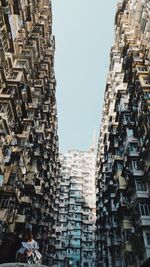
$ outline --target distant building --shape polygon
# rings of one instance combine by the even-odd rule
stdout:
[[[60,195],[58,203],[59,207],[59,211],[58,220],[56,228],[56,249],[54,261],[52,266],[66,267],[64,266],[83,267],[95,267],[95,215],[96,211],[95,206],[96,205],[95,200],[95,149],[91,147],[88,151],[71,150],[67,153],[61,155],[61,176],[62,174],[60,185]]]
[[[96,178],[97,196],[96,246],[97,258],[97,267],[143,267],[150,266],[150,2],[146,0],[125,0],[118,4],[115,20],[115,41],[110,53],[110,67],[107,80],[103,110],[103,113],[98,146]]]
[[[5,239],[9,240],[9,244],[14,242],[12,233],[21,234],[26,226],[32,228],[34,236],[38,240],[43,257],[44,264],[50,263],[54,249],[55,237],[54,227],[57,217],[57,209],[55,203],[57,187],[59,180],[59,166],[58,147],[57,124],[57,112],[55,92],[56,90],[56,83],[54,71],[54,61],[55,39],[52,33],[52,17],[51,2],[48,0],[0,0],[0,242]],[[7,252],[0,249],[0,262],[7,262],[7,255],[3,255]]]

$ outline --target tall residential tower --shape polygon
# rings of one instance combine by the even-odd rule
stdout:
[[[1,247],[0,252],[0,262],[14,261],[13,255],[7,254],[10,248],[13,244],[15,237],[14,233],[19,234],[23,232],[25,227],[32,228],[33,233],[40,246],[40,251],[42,252],[44,263],[50,264],[53,251],[53,246],[55,242],[54,226],[57,218],[57,208],[55,204],[59,172],[58,147],[57,124],[57,114],[55,92],[56,81],[54,71],[54,62],[55,40],[52,34],[52,21],[51,2],[48,0],[0,0],[0,240],[5,240],[5,246]]]
[[[62,174],[60,185],[60,196],[58,200],[59,212],[58,220],[56,230],[56,251],[55,255],[54,266],[65,267],[71,266],[74,267],[95,267],[95,206],[95,152],[94,148],[90,148],[89,151],[72,150],[65,154],[61,155],[61,176]]]
[[[97,200],[96,242],[97,258],[97,266],[106,267],[143,267],[150,266],[150,2],[147,0],[125,0],[118,4],[115,20],[115,42],[111,49],[110,58],[110,67],[108,75],[105,93],[102,121],[101,125],[98,148],[96,172]]]

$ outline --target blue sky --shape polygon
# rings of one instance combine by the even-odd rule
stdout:
[[[58,119],[58,129],[60,148],[60,152],[65,152],[70,149],[74,149],[87,150],[91,144],[94,130],[96,131],[97,137],[99,132],[106,79],[109,66],[109,52],[114,39],[114,19],[117,0],[52,0],[53,14],[53,31],[56,41],[55,66],[55,71],[57,83],[57,97]]]

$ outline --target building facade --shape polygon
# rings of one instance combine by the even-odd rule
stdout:
[[[0,0],[0,241],[4,240],[8,247],[0,250],[0,262],[7,262],[7,252],[10,243],[13,244],[14,240],[14,233],[19,234],[23,232],[25,227],[32,228],[33,233],[40,246],[40,250],[43,256],[43,263],[50,264],[54,248],[55,238],[54,227],[57,217],[57,207],[55,201],[57,193],[57,186],[59,183],[59,161],[58,150],[57,117],[56,100],[55,93],[56,83],[54,71],[54,62],[55,40],[52,34],[52,17],[51,2],[47,0]]]
[[[118,4],[115,20],[115,41],[110,53],[110,67],[107,80],[104,101],[102,121],[100,131],[96,167],[96,185],[97,189],[96,196],[97,215],[96,228],[96,242],[97,262],[96,266],[105,267],[143,267],[150,266],[150,2],[146,0],[125,0]]]
[[[72,150],[65,154],[61,155],[61,176],[62,176],[60,184],[60,196],[58,200],[59,211],[58,220],[56,228],[56,246],[55,255],[54,259],[53,266],[57,267],[66,267],[70,266],[75,267],[95,267],[95,215],[96,211],[95,206],[96,206],[95,199],[95,150],[91,147],[88,152],[84,152],[76,150]]]

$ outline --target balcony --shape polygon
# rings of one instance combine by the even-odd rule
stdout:
[[[10,6],[8,5],[6,6],[1,6],[0,9],[0,14],[4,14],[7,15],[11,14]]]
[[[31,201],[29,197],[27,196],[23,196],[25,197],[21,197],[20,200],[21,203],[31,204]]]
[[[1,207],[0,212],[0,221],[4,221],[3,222],[7,220],[7,217],[8,209],[2,209]]]
[[[134,229],[131,223],[131,221],[126,219],[125,221],[125,218],[122,222],[121,227],[122,230],[129,230],[130,229],[132,231]]]
[[[149,70],[148,66],[142,65],[144,66],[140,65],[137,65],[136,68],[137,75],[142,74],[147,74],[148,75],[149,74]]]
[[[108,239],[108,244],[107,242],[108,246],[120,246],[121,244],[121,238],[111,238],[113,239]]]
[[[23,215],[18,214],[15,220],[16,223],[25,223],[26,219],[26,217],[27,216]]]
[[[23,77],[23,71],[13,71],[10,73],[9,74],[6,78],[8,83],[9,82],[13,82],[14,84],[14,82],[17,83],[22,81]]]
[[[139,155],[139,151],[138,150],[134,150],[128,149],[127,152],[128,156],[133,157],[138,157]]]
[[[147,191],[136,191],[133,196],[132,199],[134,199],[134,200],[138,198],[140,199],[143,198],[149,198],[149,192]]]
[[[36,130],[36,133],[40,133],[43,134],[44,133],[44,129],[45,127],[44,123],[42,123],[38,125],[35,130]]]
[[[119,155],[114,155],[114,161],[119,161],[123,160],[123,155],[119,154],[121,155],[117,154]]]
[[[150,216],[140,216],[140,217],[137,223],[141,226],[149,226],[150,224]]]
[[[18,69],[22,70],[23,69],[27,71],[25,72],[29,72],[29,67],[28,60],[22,59],[17,59],[15,60],[13,65],[14,69]]]
[[[143,176],[144,175],[144,171],[135,169],[132,169],[131,172],[134,176]]]
[[[24,60],[28,60],[28,62],[31,69],[33,66],[34,58],[33,54],[33,50],[31,49],[22,49],[21,58],[26,59]]]
[[[124,177],[120,175],[119,175],[118,179],[119,185],[119,189],[121,190],[125,190],[126,188],[126,181]]]
[[[63,255],[57,254],[59,255],[54,255],[53,257],[54,261],[54,265],[55,267],[58,266],[63,266],[61,265],[57,265],[59,264],[63,264],[61,263],[66,261],[65,260],[66,256],[64,255]]]
[[[139,75],[139,79],[141,86],[141,87],[146,88],[150,88],[150,80],[148,75]]]
[[[123,246],[123,250],[124,254],[128,252],[132,252],[133,251],[132,246],[132,244],[128,241],[124,243]]]

